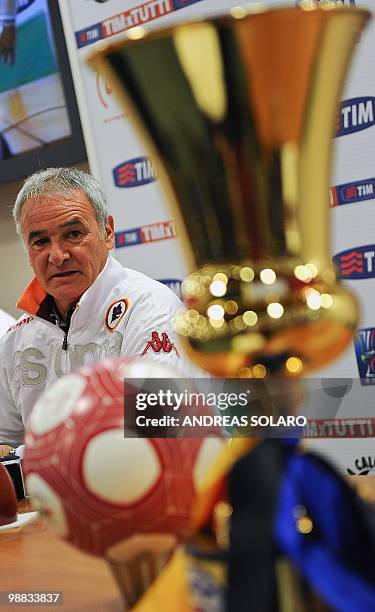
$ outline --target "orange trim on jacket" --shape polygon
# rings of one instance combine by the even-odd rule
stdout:
[[[28,285],[16,304],[16,307],[28,313],[36,316],[41,304],[47,295],[46,291],[45,291],[35,276]]]

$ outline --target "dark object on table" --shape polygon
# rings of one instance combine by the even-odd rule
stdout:
[[[21,500],[26,497],[24,480],[22,466],[22,461],[20,457],[14,454],[10,454],[0,459],[0,461],[4,467],[5,467],[9,474],[13,483],[17,496],[17,500]]]
[[[0,467],[0,526],[7,525],[13,523],[17,520],[17,503],[14,489],[12,482],[6,469],[5,470],[1,464]]]

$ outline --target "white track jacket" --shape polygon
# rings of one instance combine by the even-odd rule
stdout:
[[[110,256],[104,268],[97,278],[80,299],[72,315],[68,335],[48,319],[43,318],[43,308],[47,295],[36,278],[31,281],[16,306],[26,312],[0,341],[0,444],[7,444],[16,447],[23,442],[24,428],[36,401],[48,386],[61,376],[75,369],[107,357],[122,355],[131,358],[151,359],[178,371],[185,378],[203,376],[202,372],[181,355],[171,324],[172,315],[183,305],[175,294],[164,285],[136,271],[125,268]]]

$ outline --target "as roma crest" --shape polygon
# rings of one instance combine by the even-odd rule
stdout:
[[[112,303],[110,307],[108,308],[106,316],[105,321],[106,326],[109,331],[113,331],[118,325],[124,316],[128,308],[129,304],[127,298],[122,298]]]

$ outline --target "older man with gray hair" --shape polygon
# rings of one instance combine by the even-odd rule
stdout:
[[[0,342],[0,457],[23,442],[24,429],[34,404],[46,388],[62,375],[85,364],[107,357],[120,355],[150,359],[178,370],[182,376],[200,376],[200,372],[180,357],[170,321],[182,302],[166,286],[138,272],[125,268],[108,254],[114,245],[114,225],[112,216],[108,215],[104,195],[98,183],[92,176],[74,168],[50,168],[34,174],[26,180],[16,199],[13,212],[17,230],[25,247],[35,276],[16,305],[25,312]]]

